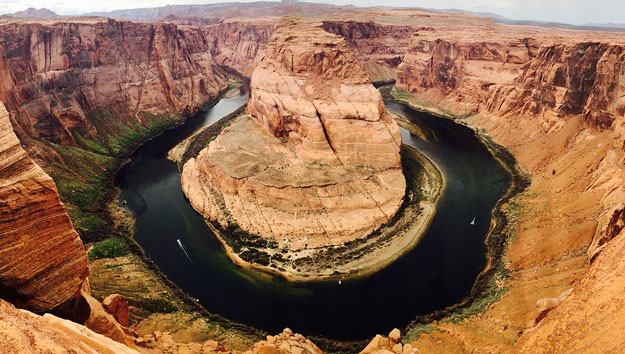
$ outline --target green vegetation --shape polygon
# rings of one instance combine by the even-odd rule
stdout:
[[[93,247],[88,254],[90,261],[105,258],[114,258],[124,256],[128,254],[129,250],[124,240],[120,238],[111,238],[100,242],[94,243]]]
[[[447,109],[428,101],[421,99],[416,95],[407,91],[396,88],[394,85],[388,94],[398,101],[402,101],[410,105],[420,109],[425,110],[432,114],[442,116],[446,118],[455,119],[461,119],[468,118],[476,114],[475,113],[457,114]]]
[[[107,228],[107,223],[101,212],[103,208],[102,201],[106,197],[109,177],[118,165],[114,158],[74,147],[68,147],[51,143],[46,144],[58,153],[58,157],[47,164],[46,169],[55,182],[60,196],[67,210],[74,225],[85,241],[99,238],[92,236],[100,233]]]
[[[57,156],[45,166],[48,173],[55,181],[61,199],[64,203],[74,225],[84,242],[100,241],[118,233],[112,226],[107,205],[114,197],[115,190],[113,184],[114,175],[123,162],[122,158],[126,156],[141,143],[155,135],[182,122],[183,118],[179,115],[140,113],[140,124],[123,117],[119,117],[105,109],[96,109],[87,115],[87,119],[98,133],[74,131],[73,135],[77,146],[66,146],[48,142],[44,143],[57,152]]]
[[[97,129],[98,133],[94,138],[87,139],[81,136],[77,136],[77,142],[85,149],[98,153],[116,157],[122,157],[127,154],[139,144],[148,138],[162,131],[175,126],[183,121],[183,117],[178,114],[153,114],[145,112],[140,113],[140,123],[125,122],[115,115],[110,111],[106,109],[95,109],[87,115],[87,120]]]
[[[128,301],[129,306],[137,307],[146,311],[150,313],[171,313],[175,312],[179,310],[172,302],[166,299],[162,298],[139,298],[137,299],[129,298]]]
[[[410,331],[405,334],[402,339],[402,342],[407,343],[409,343],[418,339],[421,334],[428,334],[432,332],[434,328],[434,325],[430,323],[426,323],[428,324],[420,324],[410,329]]]

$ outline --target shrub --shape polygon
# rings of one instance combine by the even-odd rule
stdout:
[[[103,258],[114,258],[123,256],[127,255],[129,251],[123,239],[119,238],[113,238],[100,242],[94,244],[94,246],[88,255],[90,260],[92,261]]]

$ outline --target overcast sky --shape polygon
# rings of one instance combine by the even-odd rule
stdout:
[[[625,0],[324,0],[309,0],[307,1],[337,4],[351,4],[359,6],[371,6],[380,5],[404,7],[419,7],[444,9],[453,8],[475,11],[493,12],[514,19],[552,21],[579,24],[616,22],[614,23],[625,23]],[[96,11],[108,11],[116,9],[163,6],[169,4],[200,4],[222,2],[228,2],[228,0],[110,0],[96,1],[74,0],[0,0],[0,13],[9,13],[32,7],[38,8],[45,7],[64,15],[72,15]]]

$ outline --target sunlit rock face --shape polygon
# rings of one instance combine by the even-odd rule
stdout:
[[[40,316],[28,311],[17,309],[12,304],[0,299],[0,341],[0,345],[5,353],[65,353],[70,352],[80,354],[105,353],[128,354],[139,354],[139,352],[76,323],[48,314]]]
[[[2,298],[10,301],[17,306],[38,312],[48,311],[77,296],[82,285],[88,274],[86,251],[67,214],[59,198],[55,183],[42,169],[29,158],[13,131],[5,106],[0,103],[0,293]]]
[[[381,95],[371,84],[366,74],[342,38],[311,25],[291,24],[278,28],[267,46],[266,54],[252,75],[247,114],[239,117],[198,155],[183,167],[183,188],[194,207],[207,218],[224,226],[235,224],[247,232],[275,239],[295,249],[343,243],[366,235],[391,219],[399,209],[405,193],[405,180],[401,169],[400,152],[401,138],[398,127],[385,110]]]

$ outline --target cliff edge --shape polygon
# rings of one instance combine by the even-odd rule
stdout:
[[[274,243],[277,248],[299,251],[342,244],[366,236],[393,218],[402,204],[406,188],[400,157],[401,136],[398,127],[385,110],[381,95],[371,84],[366,74],[342,38],[312,25],[289,24],[277,29],[267,47],[266,55],[253,73],[247,112],[236,119],[194,159],[189,160],[184,166],[182,176],[183,189],[195,209],[208,219],[224,228],[239,229]]]

